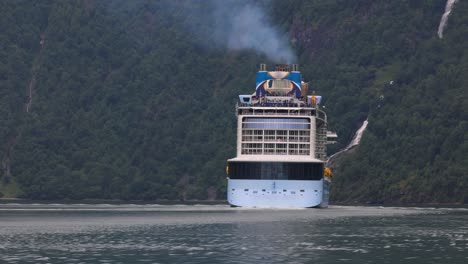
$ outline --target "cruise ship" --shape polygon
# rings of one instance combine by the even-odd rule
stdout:
[[[320,106],[322,97],[318,95],[313,91],[309,95],[309,84],[302,81],[302,77],[297,64],[276,64],[272,70],[267,70],[266,64],[261,64],[256,76],[256,91],[252,94],[240,95],[236,106],[237,122],[237,156],[229,160],[226,168],[227,178],[227,196],[229,205],[239,207],[277,208],[291,208],[328,207],[331,172],[326,166],[326,144],[336,143],[337,134],[327,130],[327,115]]]

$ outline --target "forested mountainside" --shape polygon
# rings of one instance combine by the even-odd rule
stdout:
[[[346,146],[361,123],[368,118],[369,124],[360,144],[351,154],[340,157],[335,164],[332,201],[382,202],[468,202],[468,194],[468,5],[466,1],[456,1],[441,39],[436,32],[446,4],[445,0],[397,1],[371,0],[302,1],[288,0],[264,1],[19,1],[0,1],[0,142],[1,173],[0,196],[38,199],[225,199],[225,160],[235,155],[235,104],[237,95],[254,92],[255,73],[259,63],[275,64],[275,58],[250,46],[235,48],[224,38],[236,39],[236,31],[226,31],[219,27],[233,28],[230,24],[249,20],[236,17],[237,12],[219,12],[219,5],[252,6],[264,13],[265,19],[295,54],[304,77],[324,100],[331,128],[340,136],[339,143],[330,147],[330,154]]]

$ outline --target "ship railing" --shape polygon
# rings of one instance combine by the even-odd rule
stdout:
[[[288,107],[295,108],[299,107],[304,108],[308,108],[315,109],[317,105],[302,103],[287,103],[279,102],[275,103],[271,102],[267,102],[265,103],[250,104],[244,103],[237,103],[237,106],[240,107],[244,107],[248,108],[253,107]]]
[[[312,112],[311,114],[300,112],[302,113],[296,112],[284,112],[266,111],[257,111],[253,112],[248,110],[241,110],[239,113],[243,115],[252,115],[259,116],[263,115],[268,116],[302,116],[306,115],[315,116],[315,113]]]
[[[253,110],[255,115],[265,115],[292,116],[296,116],[305,115],[304,111],[310,112],[312,116],[316,116],[316,118],[320,119],[327,122],[327,117],[325,112],[319,109],[317,105],[307,104],[300,105],[296,104],[286,104],[282,103],[274,104],[255,104],[237,103],[236,108],[237,110],[241,110],[240,114],[252,114]],[[289,111],[284,111],[278,112],[279,109]],[[264,109],[257,109],[257,107],[261,107]]]
[[[317,117],[322,120],[326,122],[327,121],[327,117],[325,112],[319,109],[317,109]]]

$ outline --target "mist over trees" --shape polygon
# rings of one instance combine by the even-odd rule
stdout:
[[[36,199],[121,199],[144,200],[167,199],[225,199],[225,161],[235,155],[236,120],[234,106],[238,94],[254,92],[255,73],[259,63],[273,64],[268,55],[255,49],[229,49],[213,31],[212,17],[204,16],[217,8],[213,1],[4,1],[0,2],[0,135],[0,191],[3,195]],[[305,80],[323,97],[331,128],[339,134],[339,143],[330,147],[329,154],[344,148],[364,119],[369,118],[369,125],[358,148],[351,154],[339,160],[332,189],[332,200],[367,202],[468,202],[468,174],[468,76],[468,2],[459,1],[452,12],[442,40],[436,34],[445,6],[444,0],[424,1],[301,1],[283,0],[254,2],[270,24],[294,51]]]

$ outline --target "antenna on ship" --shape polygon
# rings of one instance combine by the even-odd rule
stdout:
[[[292,64],[292,71],[299,72],[299,64]]]

